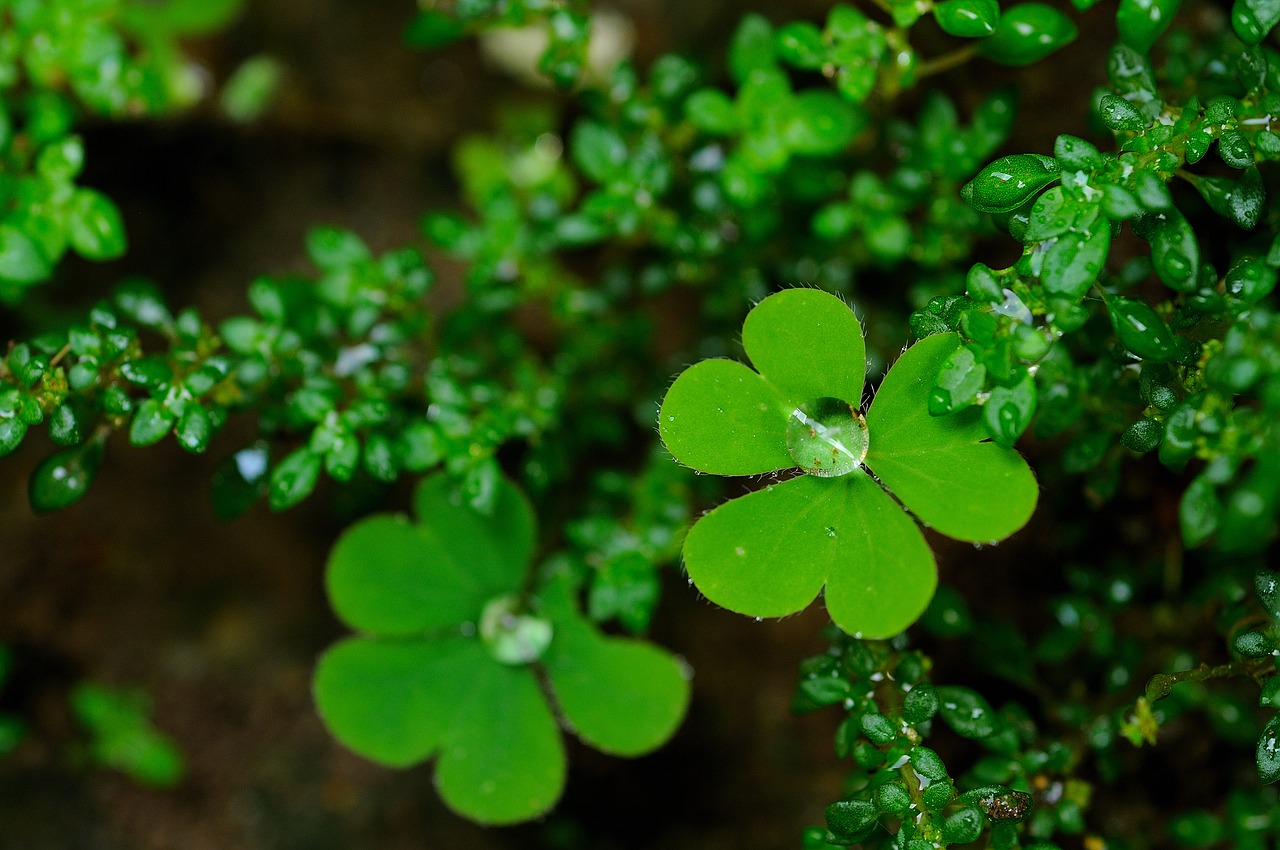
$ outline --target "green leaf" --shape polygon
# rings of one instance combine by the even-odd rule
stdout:
[[[338,539],[329,557],[325,584],[336,615],[352,628],[386,636],[423,634],[454,627],[466,621],[477,622],[484,604],[492,595],[473,578],[466,563],[455,560],[436,537],[398,516],[374,516],[352,526]]]
[[[1184,492],[1179,505],[1179,525],[1185,545],[1189,548],[1199,546],[1211,537],[1220,526],[1224,509],[1212,482],[1205,475],[1199,475],[1192,481]]]
[[[625,142],[617,132],[601,123],[584,119],[576,124],[571,135],[571,148],[573,160],[587,177],[598,183],[606,184],[621,172],[627,161],[628,153]]]
[[[1231,12],[1232,25],[1240,39],[1248,45],[1260,44],[1280,20],[1280,0],[1235,0]]]
[[[1137,108],[1127,99],[1111,94],[1104,94],[1101,99],[1098,106],[1099,114],[1106,125],[1111,129],[1118,132],[1140,132],[1145,128],[1147,123]]]
[[[1187,220],[1174,208],[1157,215],[1148,235],[1152,250],[1152,260],[1159,278],[1171,288],[1181,292],[1191,292],[1195,290],[1195,278],[1200,262],[1200,250],[1195,234]]]
[[[78,189],[72,199],[68,215],[68,231],[71,244],[79,254],[89,259],[106,260],[117,258],[125,254],[126,242],[124,227],[118,208],[112,201],[100,193],[89,189]]]
[[[933,6],[934,16],[940,28],[951,35],[959,37],[985,37],[993,33],[1000,18],[1000,9],[996,0],[946,0]]]
[[[1272,619],[1280,619],[1280,574],[1272,570],[1260,569],[1255,573],[1254,584],[1256,594],[1263,608]]]
[[[436,541],[438,547],[453,562],[455,573],[468,577],[488,596],[510,593],[519,589],[533,555],[536,526],[533,510],[524,494],[502,474],[494,477],[491,509],[486,514],[466,502],[463,494],[446,474],[436,474],[423,480],[415,493],[414,508],[422,532]]]
[[[738,131],[740,122],[736,108],[727,95],[718,89],[712,88],[705,88],[694,92],[685,103],[685,115],[687,120],[700,130],[713,135],[729,135]]]
[[[419,12],[406,28],[403,35],[404,41],[410,46],[422,49],[433,49],[453,42],[463,37],[466,33],[466,25],[455,17],[442,11],[427,9]]]
[[[1168,326],[1152,308],[1144,302],[1118,297],[1112,297],[1106,300],[1107,309],[1119,340],[1128,350],[1145,360],[1157,363],[1169,362],[1177,357],[1178,351],[1173,333]]]
[[[634,756],[649,752],[667,741],[678,727],[687,709],[690,693],[689,680],[673,655],[645,641],[604,637],[571,610],[551,611],[555,629],[553,641],[544,662],[557,703],[574,734],[594,748],[613,755]]]
[[[890,370],[877,393],[867,417],[870,430],[870,445],[865,464],[921,521],[956,539],[983,542],[1003,539],[1022,527],[1033,513],[1038,497],[1038,486],[1026,462],[1012,450],[981,441],[988,437],[977,408],[939,417],[929,415],[924,400],[934,377],[952,354],[960,350],[958,335],[944,334],[926,338],[909,349]]]
[[[961,189],[961,195],[970,205],[982,212],[994,213],[1011,211],[1022,205],[1042,189],[1059,178],[1059,170],[1054,158],[1035,154],[1017,154],[999,158],[984,168]]]
[[[923,612],[937,582],[932,555],[914,522],[865,474],[857,472],[833,480],[802,476],[728,502],[700,519],[687,535],[684,546],[685,566],[698,589],[713,602],[736,612],[756,616],[783,616],[805,609],[826,582],[826,605],[833,622],[851,634],[872,638],[888,637],[907,627]]]
[[[768,20],[758,14],[751,13],[744,16],[733,36],[729,47],[728,64],[733,79],[740,84],[745,83],[754,71],[777,68],[774,56],[774,36],[773,29]]]
[[[827,59],[828,49],[823,39],[822,33],[814,24],[803,21],[793,21],[779,28],[775,35],[777,56],[783,61],[795,67],[807,70],[818,70]]]
[[[825,397],[838,398],[856,407],[860,405],[866,365],[862,326],[850,308],[838,297],[816,289],[791,289],[776,293],[763,300],[748,315],[743,326],[743,344],[752,363],[764,378],[795,404]]]
[[[986,367],[978,362],[972,350],[963,346],[954,350],[943,363],[935,386],[929,397],[929,413],[933,416],[945,415],[972,405],[986,384]]]
[[[1011,447],[1027,428],[1036,409],[1038,397],[1035,382],[1030,373],[1024,371],[1018,381],[1011,385],[998,385],[993,388],[983,409],[987,433],[1001,446]]]
[[[1257,167],[1250,167],[1244,170],[1238,181],[1225,177],[1197,176],[1191,181],[1204,199],[1215,212],[1227,218],[1245,230],[1252,230],[1256,225],[1265,206],[1266,192]]]
[[[979,52],[996,62],[1008,65],[1026,65],[1037,61],[1074,40],[1078,33],[1076,26],[1066,15],[1054,8],[1041,3],[1032,2],[1015,5],[1004,10],[993,34],[979,43]]]
[[[960,810],[949,816],[943,821],[941,833],[945,845],[960,844],[968,844],[976,841],[981,835],[985,824],[985,820],[980,810],[971,806]]]
[[[509,824],[534,818],[550,809],[563,791],[566,769],[566,759],[557,723],[531,669],[489,663],[477,663],[465,672],[466,691],[455,703],[452,720],[436,769],[436,781],[442,800],[461,815],[484,824]]]
[[[341,743],[360,754],[388,766],[405,767],[430,757],[441,746],[456,706],[464,694],[474,669],[492,665],[478,641],[459,638],[444,640],[402,642],[352,637],[333,646],[322,655],[315,670],[313,690],[318,713],[326,726]]]
[[[1274,783],[1280,779],[1280,716],[1275,716],[1268,721],[1257,743],[1255,761],[1259,778],[1263,785]]]
[[[983,696],[968,688],[953,686],[937,686],[937,691],[940,702],[940,716],[955,731],[962,736],[975,739],[983,738],[994,733],[998,727],[995,711]]]
[[[1181,0],[1120,0],[1116,18],[1120,39],[1129,46],[1140,53],[1147,53],[1163,32],[1168,28],[1180,6]]]
[[[1101,273],[1110,250],[1111,230],[1109,218],[1099,216],[1088,229],[1063,233],[1054,242],[1045,253],[1041,270],[1041,281],[1047,292],[1075,300],[1079,299],[1085,295]]]
[[[866,123],[866,114],[836,93],[825,91],[806,91],[789,100],[785,108],[782,132],[788,147],[797,154],[813,156],[831,156],[841,153],[853,140]]]
[[[21,419],[16,417],[0,419],[0,458],[14,451],[21,444],[29,426]]]
[[[280,464],[270,471],[268,497],[270,507],[277,511],[289,508],[306,498],[312,491],[318,482],[323,457],[308,448],[304,447],[294,451],[284,458]]]
[[[368,248],[359,237],[349,231],[331,227],[315,227],[308,232],[306,240],[308,253],[315,265],[324,270],[333,270],[371,259],[371,255]]]
[[[58,452],[45,459],[32,473],[29,483],[29,501],[34,511],[41,513],[64,509],[80,501],[87,493],[95,477],[102,460],[103,450],[102,442],[95,439],[80,446]]]
[[[786,448],[786,423],[792,407],[773,386],[745,365],[730,360],[705,360],[685,370],[670,387],[662,403],[659,418],[659,429],[663,444],[680,463],[701,471],[721,475],[752,475],[793,467],[795,463]]]
[[[8,224],[0,224],[0,279],[23,283],[31,283],[46,279],[52,272],[52,265],[32,240],[23,232]]]

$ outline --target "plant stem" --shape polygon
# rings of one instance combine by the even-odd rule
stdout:
[[[976,55],[977,49],[976,45],[971,44],[922,62],[917,70],[917,78],[922,78],[946,71],[965,63]]]
[[[1175,685],[1188,681],[1199,681],[1236,676],[1254,676],[1253,665],[1246,663],[1246,659],[1211,667],[1204,663],[1193,669],[1166,674],[1157,674],[1150,679],[1146,687],[1146,697],[1149,702],[1155,702],[1169,695]]]

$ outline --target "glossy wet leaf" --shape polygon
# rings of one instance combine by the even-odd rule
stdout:
[[[932,555],[914,522],[866,475],[860,472],[829,481],[804,476],[760,490],[720,506],[702,519],[690,530],[684,545],[685,566],[701,593],[724,608],[754,616],[783,616],[806,608],[826,583],[827,612],[842,629],[870,637],[887,637],[905,628],[924,610],[937,582]]]
[[[1259,780],[1265,785],[1274,783],[1280,779],[1280,715],[1268,721],[1257,743],[1255,754],[1255,761]]]
[[[996,443],[1010,448],[1030,424],[1038,403],[1038,393],[1034,379],[1030,373],[1025,372],[1012,384],[998,384],[993,388],[983,409],[986,431]]]
[[[1114,296],[1106,301],[1107,309],[1118,338],[1127,349],[1145,360],[1158,363],[1169,362],[1177,356],[1175,338],[1168,326],[1152,308],[1144,302]]]
[[[1280,0],[1235,0],[1231,12],[1231,19],[1234,30],[1243,42],[1248,45],[1260,44],[1280,20]]]
[[[102,443],[96,438],[86,444],[57,452],[44,460],[31,474],[28,491],[31,507],[37,514],[66,508],[81,500],[87,493],[101,464],[103,449]]]
[[[1181,4],[1181,0],[1121,0],[1116,15],[1116,22],[1121,40],[1140,53],[1147,53],[1156,41],[1170,25]]]
[[[994,32],[1000,17],[1000,8],[996,0],[946,0],[933,6],[933,12],[939,27],[949,34],[958,37],[984,37]]]
[[[1062,233],[1046,251],[1041,269],[1041,280],[1047,292],[1073,299],[1079,299],[1087,293],[1102,271],[1110,249],[1111,229],[1109,220],[1099,216],[1088,229]]]
[[[1139,110],[1127,99],[1111,94],[1105,94],[1099,102],[1099,113],[1104,123],[1112,130],[1127,132],[1139,132],[1146,126],[1146,122]]]
[[[947,724],[960,735],[974,739],[987,737],[997,731],[998,727],[997,715],[987,700],[974,690],[968,688],[953,686],[938,686],[937,691],[940,702],[940,715]]]
[[[1014,5],[1003,10],[994,33],[979,43],[979,50],[982,55],[1002,64],[1018,66],[1036,62],[1074,40],[1078,33],[1076,26],[1064,13],[1048,5],[1033,2]]]
[[[1163,282],[1171,288],[1183,292],[1195,291],[1195,274],[1200,262],[1200,249],[1195,233],[1185,218],[1177,210],[1171,209],[1158,215],[1151,229],[1149,239],[1152,251],[1152,258],[1157,274]]]
[[[1011,211],[1029,200],[1039,191],[1059,178],[1058,166],[1053,158],[1036,154],[1016,154],[1000,158],[985,167],[968,183],[961,189],[961,196],[979,211],[994,213]]]
[[[941,416],[966,407],[974,403],[986,384],[986,366],[978,362],[972,350],[963,346],[954,350],[944,362],[935,386],[929,397],[929,414],[935,416]]]

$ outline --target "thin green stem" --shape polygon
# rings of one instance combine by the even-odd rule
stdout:
[[[917,70],[917,78],[921,79],[925,77],[947,71],[966,63],[977,54],[977,44],[970,44],[965,46],[925,61],[920,64]]]

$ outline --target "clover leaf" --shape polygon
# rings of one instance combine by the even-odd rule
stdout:
[[[755,475],[797,468],[802,473],[723,504],[700,519],[686,536],[683,553],[688,576],[708,599],[730,610],[753,616],[784,616],[804,609],[825,586],[825,602],[832,620],[846,632],[871,638],[887,637],[907,627],[923,612],[936,587],[936,566],[916,520],[952,538],[974,542],[995,542],[1019,530],[1031,516],[1039,494],[1035,478],[1019,453],[989,442],[977,407],[937,418],[928,412],[928,398],[939,370],[962,342],[957,334],[930,335],[907,350],[889,371],[864,417],[860,410],[866,364],[862,326],[839,298],[818,290],[792,289],[765,298],[746,316],[743,345],[755,368],[724,359],[702,361],[682,372],[662,402],[659,425],[663,442],[679,462],[703,472],[729,476]]]
[[[640,640],[605,637],[578,611],[573,584],[565,571],[547,570],[525,602],[522,592],[535,544],[535,521],[527,500],[514,485],[502,478],[491,514],[482,515],[464,503],[443,474],[424,479],[415,496],[416,523],[395,515],[375,515],[353,526],[337,541],[328,563],[327,587],[336,614],[359,633],[338,643],[322,655],[315,672],[314,693],[320,715],[335,737],[354,751],[389,766],[407,766],[436,757],[436,783],[443,801],[461,814],[483,823],[510,823],[532,818],[548,810],[560,796],[567,772],[561,725],[598,750],[627,757],[646,753],[663,743],[677,728],[689,700],[688,676],[679,662],[667,652]]]

